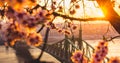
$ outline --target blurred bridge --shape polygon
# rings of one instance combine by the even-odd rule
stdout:
[[[81,35],[80,34],[79,38],[74,38],[74,36],[72,37],[71,38],[66,35],[65,34],[65,38],[52,44],[46,43],[48,41],[47,40],[46,38],[48,38],[49,33],[50,29],[48,27],[45,35],[44,41],[46,44],[46,45],[45,49],[43,50],[48,53],[57,59],[62,63],[72,63],[71,59],[69,58],[71,57],[73,52],[76,50],[81,50],[88,59],[89,59],[94,51],[94,48],[86,42],[81,39]],[[44,45],[39,48],[43,49],[45,45]]]
[[[80,49],[81,46],[79,42],[77,41],[78,39],[75,41],[70,40],[72,39],[66,39],[68,38],[61,40],[58,42],[54,44],[47,44],[46,49],[45,47],[45,52],[49,53],[50,54],[60,61],[62,63],[72,63],[71,59],[69,58],[71,57],[73,52],[76,50],[81,50],[85,55],[88,59],[90,58],[94,50],[92,46],[91,46],[86,42],[84,41],[81,43],[85,45]]]
[[[81,31],[83,30],[79,29],[78,32],[79,30],[78,34],[79,32],[78,37],[74,37],[74,35],[73,35],[70,37],[66,35],[65,36],[64,38],[59,41],[52,43],[54,44],[49,44],[49,42],[47,43],[49,35],[49,33],[50,29],[48,27],[46,30],[46,34],[44,30],[45,35],[43,36],[45,36],[44,41],[46,45],[47,46],[44,45],[39,48],[43,49],[44,47],[44,51],[48,53],[57,59],[62,63],[72,63],[71,58],[73,52],[77,50],[81,50],[88,59],[89,61],[91,57],[93,52],[94,52],[94,48],[92,46],[82,39],[82,32]]]

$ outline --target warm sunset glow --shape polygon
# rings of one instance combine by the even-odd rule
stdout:
[[[0,0],[0,63],[7,63],[7,62],[11,63],[15,63],[15,62],[20,63],[104,63],[120,63],[120,50],[118,51],[120,44],[119,40],[120,42],[120,14],[120,0]],[[11,60],[13,60],[14,58],[14,62],[10,61]],[[46,58],[50,58],[51,59],[46,59]],[[117,43],[115,46],[115,42]],[[50,57],[47,56],[50,55]]]
[[[100,8],[97,8],[98,7],[98,5],[96,1],[88,1],[88,0],[84,0],[84,3],[85,5],[84,5],[85,6],[83,10],[83,2],[82,1],[79,1],[78,3],[75,4],[78,4],[81,7],[79,9],[76,9],[76,13],[74,15],[72,15],[73,17],[77,17],[77,18],[83,18],[83,15],[84,17],[89,18],[89,17],[104,17],[103,13],[102,12]],[[66,13],[66,14],[69,14],[69,12],[70,11],[69,9],[71,5],[70,5],[70,2],[71,0],[66,0],[60,4],[59,6],[63,6],[63,9],[66,9],[64,10],[65,12],[63,14]],[[48,4],[47,9],[52,9],[50,8],[51,6],[50,5],[51,4],[51,1],[48,1],[49,4]],[[45,1],[44,0],[41,1],[40,5],[45,5],[45,3],[44,3]],[[56,4],[59,4],[61,0],[57,0]],[[56,5],[55,7],[57,7]],[[84,13],[86,13],[84,14]],[[85,15],[85,16],[84,16]]]
[[[104,15],[102,11],[100,10],[99,9],[98,14],[100,17],[104,17]]]
[[[85,0],[84,2],[85,6],[83,9],[83,2],[81,1],[78,3],[76,4],[79,4],[80,8],[78,9],[76,9],[76,13],[72,15],[72,17],[79,18],[89,18],[100,17],[104,17],[104,15],[102,11],[99,7],[96,1],[91,1]],[[66,12],[66,13],[70,14],[68,12],[70,11],[68,10],[70,6],[70,0],[65,0],[65,7],[64,5]],[[64,21],[64,20],[59,17],[55,19],[54,22],[55,23],[65,22]],[[56,1],[59,2],[59,1],[60,0]],[[63,14],[64,14],[64,13],[63,12]],[[99,21],[98,20],[98,22],[99,22]]]

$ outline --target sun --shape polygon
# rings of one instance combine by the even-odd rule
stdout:
[[[104,17],[104,15],[102,11],[103,10],[98,10],[98,13],[99,17]]]

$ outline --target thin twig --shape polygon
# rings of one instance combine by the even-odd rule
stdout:
[[[106,41],[111,41],[116,38],[120,38],[120,35],[112,37],[111,38]]]
[[[45,27],[44,23],[39,30],[38,29],[37,33],[41,32],[41,30]]]
[[[40,54],[37,59],[37,60],[41,59],[42,56],[47,44],[49,34],[50,28],[49,30],[49,26],[46,31],[45,38],[44,39],[44,43]]]

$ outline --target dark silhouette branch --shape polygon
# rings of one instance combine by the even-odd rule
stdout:
[[[50,29],[48,28],[47,28],[44,40],[44,43],[42,48],[41,53],[38,57],[37,60],[41,59],[42,56],[47,44],[49,33]]]
[[[59,16],[67,19],[73,20],[84,21],[90,21],[103,20],[107,20],[107,19],[103,17],[99,17],[89,18],[78,18],[72,17],[65,15],[55,12],[53,12],[54,17],[55,16]]]
[[[41,32],[41,30],[45,27],[44,23],[39,30],[38,29],[37,33]]]

